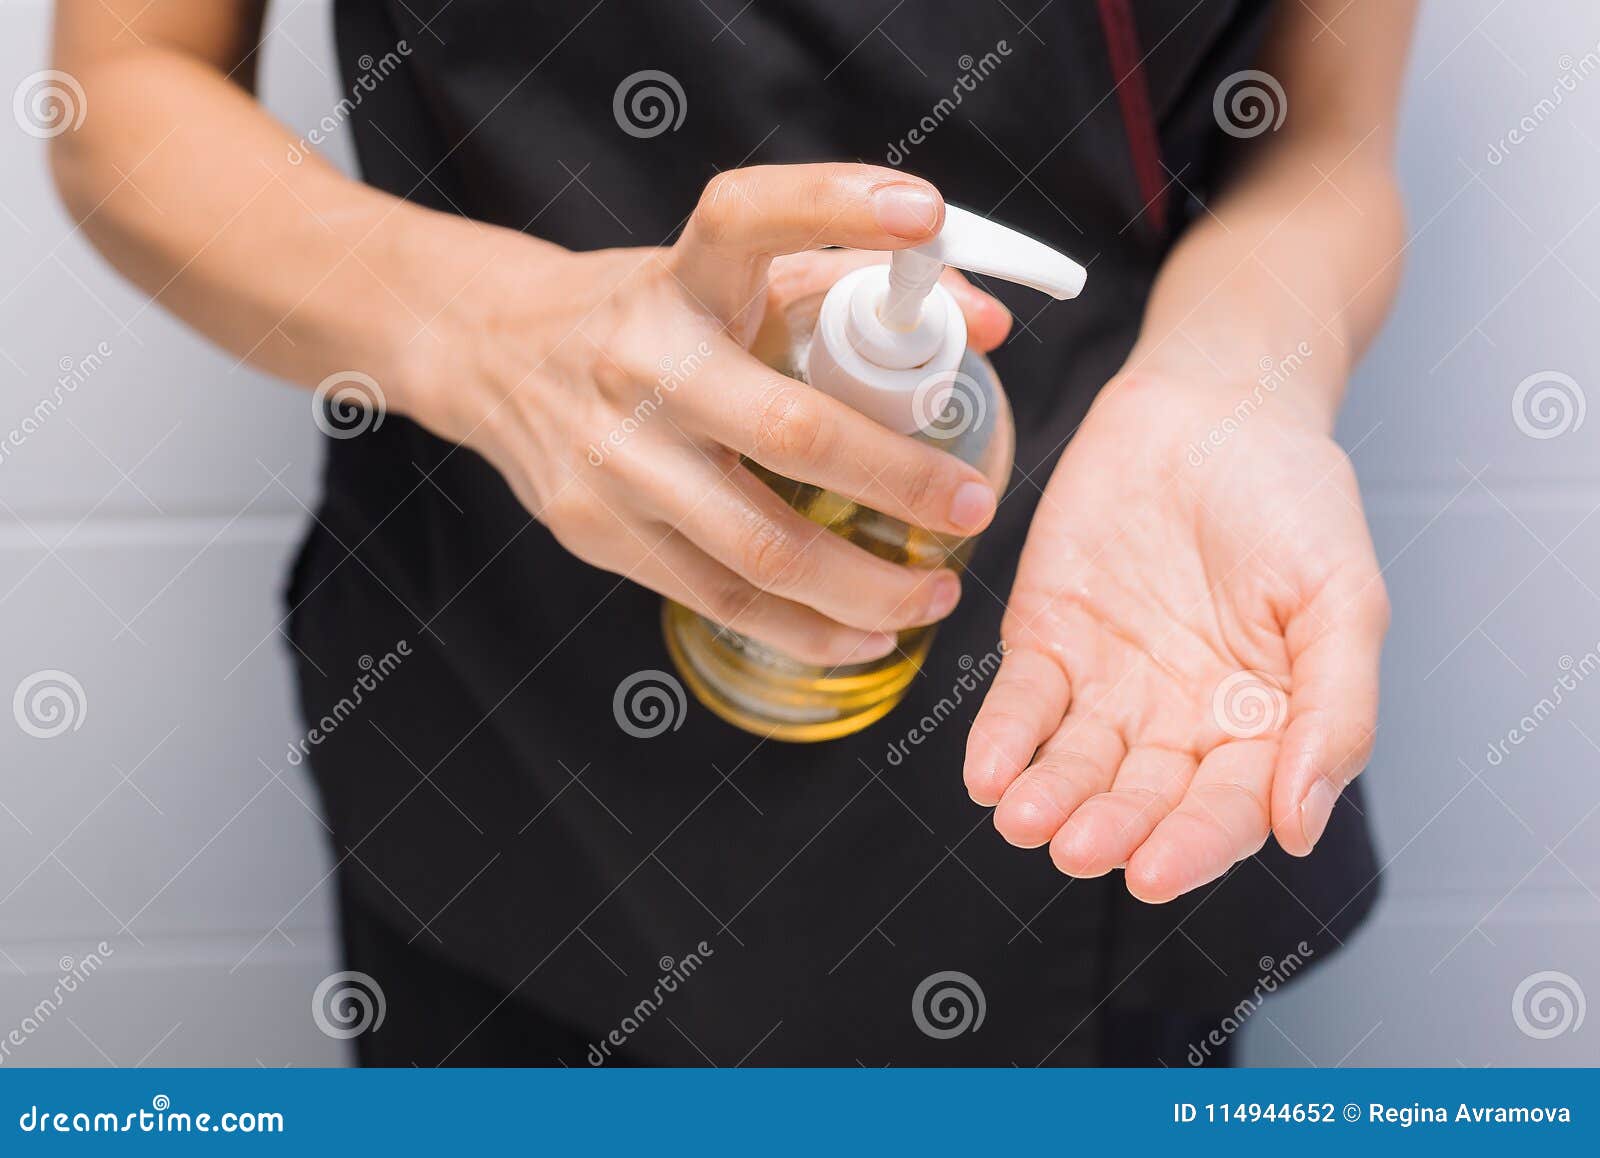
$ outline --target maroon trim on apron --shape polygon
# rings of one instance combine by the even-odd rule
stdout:
[[[1165,232],[1168,211],[1167,182],[1162,171],[1160,142],[1143,66],[1143,55],[1130,0],[1097,0],[1098,12],[1106,40],[1120,108],[1142,204],[1141,216],[1147,215],[1158,234]]]

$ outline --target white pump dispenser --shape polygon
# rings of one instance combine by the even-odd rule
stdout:
[[[845,276],[825,296],[807,358],[807,376],[810,383],[898,433],[913,434],[945,411],[966,346],[966,322],[952,296],[937,283],[945,266],[1005,279],[1063,299],[1076,297],[1085,285],[1084,267],[1038,241],[950,204],[940,234],[923,245],[895,252],[889,265],[867,267]]]
[[[889,263],[860,269],[837,282],[826,294],[806,295],[772,316],[758,355],[778,374],[807,381],[883,425],[960,459],[1001,495],[1011,478],[1016,437],[1012,408],[994,368],[981,352],[967,348],[967,327],[952,295],[937,284],[945,265],[1016,281],[1059,298],[1074,297],[1084,288],[1085,269],[1039,242],[955,207],[949,207],[939,236],[919,246],[895,252]],[[802,661],[703,617],[687,607],[668,600],[663,611],[664,638],[674,663],[697,699],[719,717],[765,739],[812,743],[849,735],[881,718],[901,702],[932,646],[936,624],[900,629],[894,651],[875,659],[829,666]],[[924,570],[965,567],[977,537],[935,533],[826,488],[781,476],[748,458],[743,466],[797,513],[863,551],[893,564]]]

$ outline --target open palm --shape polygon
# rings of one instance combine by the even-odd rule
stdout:
[[[1061,871],[1088,878],[1125,866],[1128,890],[1145,901],[1163,902],[1216,878],[1275,836],[1288,853],[1303,855],[1316,843],[1341,788],[1366,764],[1376,720],[1378,656],[1388,617],[1387,602],[1348,460],[1332,439],[1273,400],[1217,440],[1206,437],[1239,401],[1185,390],[1185,384],[1127,379],[1108,388],[1061,459],[1035,516],[1003,626],[1007,655],[968,738],[965,779],[973,799],[995,807],[994,822],[1004,838],[1024,848],[1046,845]]]

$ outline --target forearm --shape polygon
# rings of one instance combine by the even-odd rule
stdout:
[[[1397,286],[1404,247],[1403,215],[1392,168],[1398,101],[1414,15],[1413,0],[1279,0],[1258,64],[1272,84],[1237,75],[1224,82],[1219,101],[1253,87],[1271,100],[1258,133],[1236,144],[1243,165],[1173,250],[1157,280],[1128,370],[1162,375],[1194,389],[1215,388],[1234,397],[1267,381],[1273,401],[1299,409],[1311,422],[1330,430],[1350,371],[1381,323]],[[1218,115],[1236,111],[1226,103]]]
[[[1403,217],[1383,140],[1333,141],[1277,148],[1197,221],[1174,250],[1157,279],[1129,367],[1235,392],[1267,376],[1277,397],[1304,410],[1312,420],[1331,428],[1349,371],[1382,322],[1398,282],[1403,244]]]
[[[291,154],[294,136],[210,62],[153,42],[94,52],[73,41],[70,25],[61,35],[57,56],[83,85],[93,112],[78,130],[55,139],[53,161],[58,188],[87,235],[108,259],[163,306],[233,353],[291,381],[312,385],[336,370],[357,369],[378,379],[390,404],[407,409],[428,367],[440,364],[444,313],[489,264],[488,227],[418,207],[348,179],[312,154]]]

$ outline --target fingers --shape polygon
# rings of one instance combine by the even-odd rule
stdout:
[[[1032,764],[1008,788],[997,805],[994,817],[995,828],[1007,841],[1020,847],[1031,848],[1046,845],[1083,801],[1110,788],[1117,768],[1127,751],[1116,731],[1093,719],[1068,717],[1058,732],[1048,740]]]
[[[860,164],[762,165],[724,172],[709,182],[674,251],[679,276],[690,293],[716,315],[729,322],[749,308],[749,274],[753,265],[759,270],[773,256],[836,245],[862,249],[893,250],[926,241],[943,225],[943,201],[930,183],[892,170]]]
[[[796,380],[780,376],[731,342],[724,342],[698,373],[682,401],[688,420],[709,437],[781,475],[837,492],[900,520],[942,534],[970,536],[984,529],[997,507],[995,492],[981,473],[949,453],[888,430],[848,406]]]
[[[685,537],[754,588],[810,607],[833,621],[870,633],[892,632],[936,622],[948,615],[960,598],[960,583],[953,571],[913,569],[878,558],[794,511],[744,467],[736,467],[725,476],[704,461],[689,470],[675,506],[662,512]]]
[[[1270,797],[1277,738],[1226,742],[1205,755],[1183,800],[1160,822],[1126,862],[1127,888],[1138,900],[1161,904],[1218,878],[1237,862],[1258,852],[1270,834]]]
[[[940,281],[951,293],[963,314],[968,328],[968,345],[984,353],[990,352],[1002,344],[1009,333],[1012,323],[1010,311],[996,299],[970,282],[956,270],[947,269]]]
[[[887,261],[885,254],[868,251],[840,249],[822,253],[802,253],[779,256],[773,260],[769,274],[770,295],[780,306],[811,295],[825,293],[840,277],[858,268]],[[997,299],[971,283],[957,269],[946,269],[940,282],[951,293],[964,316],[968,331],[968,344],[981,352],[990,352],[1004,342],[1012,325],[1011,313]],[[769,311],[769,316],[781,315],[781,311]]]
[[[1050,842],[1051,859],[1061,871],[1076,877],[1098,877],[1125,865],[1183,796],[1195,774],[1198,762],[1188,753],[1157,747],[1134,747],[1123,760],[1111,789],[1087,799],[1066,821]]]
[[[1321,837],[1342,789],[1364,768],[1370,756],[1377,724],[1380,651],[1388,623],[1388,601],[1374,570],[1369,580],[1329,584],[1310,608],[1289,625],[1292,660],[1290,722],[1279,748],[1271,796],[1273,829],[1280,846],[1293,855],[1307,855]],[[1296,635],[1302,632],[1308,637],[1295,653]]]
[[[1032,760],[1037,749],[1059,725],[1070,703],[1070,688],[1062,666],[1038,650],[1014,647],[1007,652],[968,735],[963,779],[974,802],[987,806],[997,805],[1005,791]]]
[[[893,634],[864,632],[840,625],[809,608],[762,591],[711,558],[678,532],[670,531],[652,548],[651,555],[630,576],[707,618],[753,638],[803,662],[826,666],[870,661],[891,653],[897,643]]]

